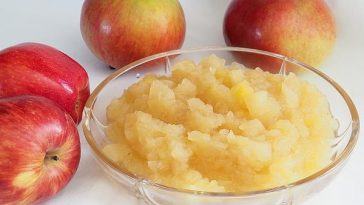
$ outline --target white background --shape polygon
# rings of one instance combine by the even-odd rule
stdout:
[[[112,71],[92,55],[84,43],[81,36],[79,26],[80,13],[83,0],[64,0],[60,1],[40,0],[0,0],[0,50],[9,46],[24,42],[41,42],[55,47],[71,56],[81,64],[89,73],[91,90]],[[364,1],[360,0],[341,1],[337,0],[328,0],[336,16],[338,32],[335,50],[322,67],[323,71],[328,74],[346,89],[353,99],[362,118],[364,115],[364,67],[363,63],[364,57]],[[107,178],[93,159],[87,144],[84,139],[81,129],[80,130],[82,145],[82,157],[78,171],[67,187],[47,203],[51,205],[102,204],[137,204],[136,200],[123,189]],[[187,30],[184,48],[218,45],[225,46],[222,31],[222,22],[224,13],[229,1],[221,0],[181,0],[187,23]],[[362,204],[364,200],[364,151],[361,139],[350,160],[342,172],[326,189],[305,203],[307,205],[320,205],[324,204],[337,205],[348,204],[353,205]]]

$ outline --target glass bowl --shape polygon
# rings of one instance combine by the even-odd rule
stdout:
[[[356,108],[349,96],[337,83],[322,72],[310,66],[288,57],[274,53],[252,49],[232,47],[224,47],[218,48],[212,47],[208,48],[185,50],[175,50],[154,55],[134,62],[114,72],[98,85],[92,93],[85,106],[85,117],[83,128],[86,139],[96,159],[105,172],[118,182],[132,191],[141,203],[150,204],[182,205],[187,204],[230,205],[234,204],[245,205],[279,205],[298,204],[327,186],[343,167],[357,142],[359,129],[359,118]],[[292,183],[264,190],[240,193],[226,193],[206,192],[178,189],[162,185],[136,175],[119,166],[106,156],[101,150],[108,140],[105,134],[106,116],[106,108],[113,99],[120,97],[125,89],[135,82],[146,73],[169,74],[171,66],[176,62],[186,59],[191,59],[197,62],[210,54],[214,54],[225,59],[228,65],[235,61],[255,68],[254,61],[245,61],[244,56],[256,57],[256,59],[265,59],[276,66],[271,72],[277,72],[284,76],[288,72],[295,72],[300,77],[316,85],[321,92],[325,94],[329,101],[332,114],[339,123],[336,137],[332,144],[331,163],[315,173]],[[258,66],[263,66],[260,61],[256,61]]]

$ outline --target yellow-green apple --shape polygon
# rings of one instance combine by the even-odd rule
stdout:
[[[83,108],[90,93],[88,76],[83,67],[71,58],[62,52],[56,49],[46,45],[37,43],[25,43],[13,46],[0,51],[0,97],[6,97],[22,95],[40,95],[48,98],[54,101],[70,114],[77,125],[81,121],[82,117]]]
[[[61,108],[52,101],[42,96],[15,96],[17,97],[0,98],[0,204],[19,205],[37,204],[50,198],[62,189],[71,179],[77,170],[80,158],[80,145],[79,136],[74,122],[68,113],[64,112]]]
[[[82,9],[80,25],[82,36],[87,45],[96,56],[105,63],[114,68],[120,68],[127,64],[144,57],[157,53],[180,48],[183,44],[185,33],[185,20],[183,10],[178,0],[85,0]]]
[[[225,14],[223,29],[226,44],[230,46],[245,47],[269,51],[285,55],[296,59],[313,66],[319,66],[332,50],[336,39],[336,31],[334,17],[324,0],[233,0],[230,4]],[[274,71],[279,68],[280,62],[268,60],[272,58],[262,58],[255,55],[246,55],[241,57],[248,66],[260,66],[266,69]]]

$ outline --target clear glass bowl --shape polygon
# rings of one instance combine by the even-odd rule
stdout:
[[[86,104],[83,130],[87,141],[96,159],[105,172],[121,184],[128,187],[142,203],[148,204],[183,205],[187,204],[230,205],[234,204],[245,205],[280,205],[297,204],[323,189],[339,172],[349,157],[358,139],[359,125],[359,117],[354,104],[348,95],[336,82],[320,71],[315,69],[310,66],[285,56],[259,50],[231,47],[224,47],[220,48],[208,48],[185,50],[178,50],[157,54],[134,62],[116,71],[99,84],[92,93]],[[186,59],[192,59],[198,62],[209,54],[214,54],[225,59],[227,64],[238,62],[255,68],[254,61],[245,61],[244,56],[256,57],[271,62],[276,66],[280,66],[274,70],[285,76],[287,72],[295,72],[300,77],[317,86],[328,98],[333,116],[339,121],[339,127],[335,140],[332,145],[332,162],[322,169],[312,175],[292,183],[270,189],[241,193],[221,193],[184,190],[164,186],[135,175],[120,167],[101,152],[101,148],[109,141],[105,135],[106,115],[106,108],[113,99],[121,96],[124,90],[145,74],[151,72],[161,74],[169,74],[171,66],[176,62]],[[256,60],[258,66],[264,66],[260,62]]]

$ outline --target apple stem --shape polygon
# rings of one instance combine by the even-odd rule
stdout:
[[[59,159],[60,158],[56,155],[46,155],[45,158],[45,160],[51,160],[58,161]]]

